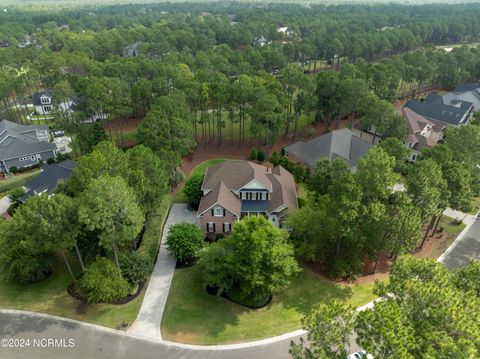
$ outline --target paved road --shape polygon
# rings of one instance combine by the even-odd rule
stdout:
[[[161,339],[160,327],[164,309],[175,270],[176,261],[168,252],[165,246],[165,239],[168,233],[168,230],[171,225],[182,222],[195,223],[199,222],[195,212],[187,211],[187,204],[174,204],[171,208],[163,231],[161,243],[155,267],[150,279],[148,285],[140,310],[135,321],[129,330],[129,333],[138,336],[150,338]]]
[[[441,262],[451,269],[458,268],[466,264],[473,259],[480,259],[480,220],[475,220],[468,230],[463,236],[458,238],[454,243],[444,254],[439,260]]]
[[[8,196],[4,196],[4,197],[0,199],[0,216],[5,215],[3,214],[7,213],[7,210],[11,203],[11,201],[9,197]]]
[[[251,343],[219,346],[195,346],[173,343],[161,340],[150,340],[133,336],[127,333],[90,324],[42,314],[8,310],[0,310],[0,338],[30,339],[30,347],[22,348],[0,348],[0,359],[30,359],[37,358],[60,359],[103,359],[107,358],[118,359],[175,359],[179,358],[196,359],[283,359],[290,358],[288,351],[290,339],[296,339],[299,335],[282,336],[275,341],[271,339]],[[69,339],[74,339],[74,346],[65,348],[45,347],[34,347],[34,339],[50,339],[64,339],[67,344]]]

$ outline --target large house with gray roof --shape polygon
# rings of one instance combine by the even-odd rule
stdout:
[[[333,131],[313,139],[306,142],[300,141],[288,146],[284,147],[284,155],[290,160],[301,164],[313,170],[317,162],[322,159],[334,160],[338,158],[343,160],[349,165],[352,170],[355,170],[361,157],[374,145],[357,136],[350,130],[345,128]]]
[[[271,168],[248,161],[238,160],[230,160],[208,168],[201,187],[203,194],[197,214],[200,219],[201,226],[210,237],[231,232],[233,223],[245,216],[256,215],[263,215],[275,225],[281,228],[284,219],[289,209],[298,207],[295,183],[292,174],[280,166]]]
[[[9,173],[9,169],[13,167],[21,168],[22,167],[28,167],[37,164],[40,160],[45,161],[49,158],[56,158],[57,154],[55,144],[50,142],[50,133],[47,125],[21,125],[5,120],[0,121],[0,172]]]
[[[449,125],[458,126],[468,124],[474,111],[474,105],[472,102],[464,100],[448,95],[443,96],[436,94],[431,94],[423,101],[410,100],[406,103],[405,107],[422,116],[432,121],[445,125]]]
[[[464,83],[457,86],[452,92],[447,95],[455,98],[459,100],[471,102],[474,108],[474,112],[480,111],[480,84],[476,83]]]

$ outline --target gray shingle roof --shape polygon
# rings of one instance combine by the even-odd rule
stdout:
[[[16,158],[23,156],[44,152],[56,149],[56,145],[52,143],[38,140],[36,133],[36,130],[48,130],[48,126],[44,125],[32,125],[24,126],[5,120],[0,121],[0,160],[4,160]]]
[[[53,90],[49,89],[47,89],[47,90],[39,92],[34,93],[32,99],[34,107],[35,106],[41,106],[42,104],[40,100],[41,96],[45,94],[46,96],[51,97],[52,97],[53,93]]]
[[[285,151],[294,155],[307,165],[313,167],[320,159],[325,158],[332,160],[338,158],[345,160],[350,166],[355,167],[358,163],[359,159],[374,145],[356,136],[348,129],[339,129],[331,132],[306,142],[300,141],[285,147]]]
[[[26,194],[22,198],[22,200],[26,200],[27,198],[36,194],[43,193],[49,194],[54,192],[59,180],[64,180],[69,178],[72,174],[72,172],[76,165],[76,162],[72,160],[65,160],[65,161],[48,165],[48,163],[42,167],[42,172],[37,176],[28,182],[25,186],[27,190]]]
[[[460,125],[473,105],[473,103],[466,101],[460,101],[454,99],[446,98],[445,102],[443,97],[435,94],[431,94],[426,98],[424,102],[421,102],[413,100],[408,101],[405,106],[415,112],[434,121],[438,121],[450,125]]]

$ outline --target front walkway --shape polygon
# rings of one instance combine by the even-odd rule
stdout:
[[[135,321],[128,331],[131,334],[142,337],[161,339],[160,326],[170,287],[174,273],[176,264],[176,260],[170,256],[165,246],[165,240],[170,226],[177,223],[184,222],[199,224],[195,212],[187,211],[187,204],[173,204],[163,230],[161,242],[156,264],[152,274],[139,312]]]

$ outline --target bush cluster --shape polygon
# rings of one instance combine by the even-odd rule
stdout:
[[[89,303],[94,303],[101,302],[112,303],[122,298],[126,297],[129,293],[131,288],[127,280],[121,276],[119,274],[113,261],[106,258],[101,257],[87,267],[84,274],[77,284],[77,291],[82,297],[86,298]]]
[[[294,177],[295,181],[298,183],[305,181],[309,176],[309,170],[303,166],[297,163],[291,161],[287,158],[281,155],[276,152],[273,152],[270,161],[274,166],[280,165],[290,172]]]

